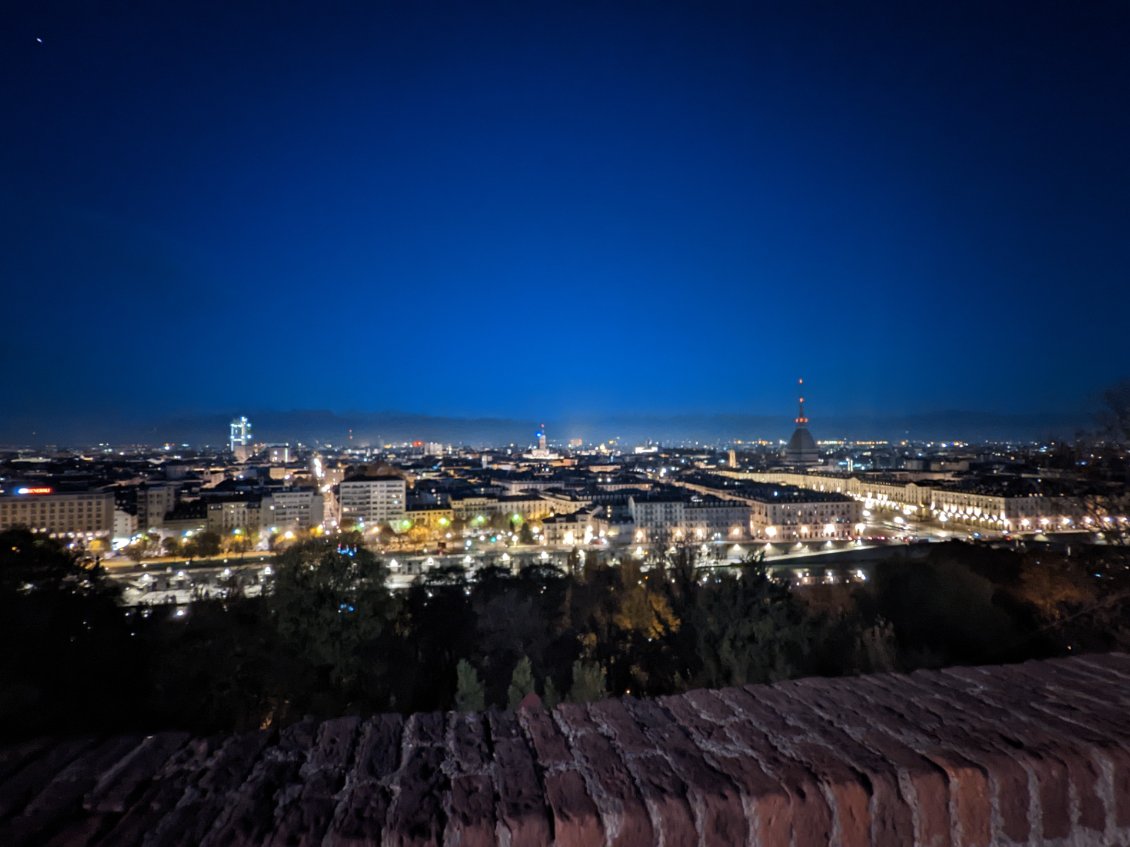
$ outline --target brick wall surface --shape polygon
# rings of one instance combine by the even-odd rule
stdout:
[[[1130,656],[1114,654],[1012,665],[794,682],[684,694],[645,702],[629,698],[544,709],[309,720],[276,731],[197,739],[181,733],[105,738],[42,739],[0,748],[0,845],[432,845],[750,845],[805,847],[809,845],[1130,845]]]

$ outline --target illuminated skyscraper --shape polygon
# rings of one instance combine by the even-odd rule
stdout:
[[[233,420],[230,425],[230,447],[231,451],[239,461],[246,461],[250,454],[252,441],[251,423],[246,417],[242,416]]]

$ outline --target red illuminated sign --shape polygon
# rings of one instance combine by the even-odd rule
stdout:
[[[17,489],[17,494],[40,495],[48,495],[53,493],[53,487],[24,487]]]

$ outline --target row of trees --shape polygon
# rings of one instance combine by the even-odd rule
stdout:
[[[323,540],[302,541],[278,556],[273,590],[266,596],[196,602],[179,616],[166,609],[122,610],[112,585],[97,568],[85,568],[54,542],[23,531],[0,532],[0,728],[9,733],[185,727],[203,733],[289,722],[305,714],[513,707],[533,692],[548,704],[626,694],[651,696],[691,689],[767,682],[802,675],[831,675],[968,663],[1011,661],[1082,649],[1130,648],[1130,609],[1126,568],[1109,560],[943,545],[922,562],[893,562],[877,567],[865,586],[825,586],[793,592],[753,560],[735,571],[698,570],[686,552],[644,566],[631,560],[613,567],[590,555],[570,575],[549,567],[529,567],[517,575],[491,567],[470,575],[458,568],[433,571],[402,593],[387,590],[384,564],[364,547]]]
[[[242,554],[257,549],[265,541],[267,550],[276,551],[302,538],[322,536],[322,529],[318,527],[307,530],[272,531],[240,528],[222,534],[213,530],[206,530],[185,534],[164,535],[156,531],[141,533],[122,549],[125,555],[135,562],[161,557],[196,559],[214,557],[223,554]]]
[[[217,555],[224,551],[226,539],[218,533],[211,531],[202,531],[187,537],[176,535],[162,537],[159,533],[151,532],[141,534],[124,547],[124,551],[128,558],[136,562],[161,556],[171,557],[204,558]]]
[[[507,691],[506,708],[517,709],[533,694],[537,702],[549,708],[556,706],[562,699],[551,676],[545,678],[539,691],[536,685],[531,660],[524,655],[514,667]],[[580,703],[590,702],[608,697],[605,669],[595,662],[578,659],[573,663],[571,675],[572,683],[566,699],[570,702]],[[480,674],[466,659],[460,659],[457,665],[457,682],[453,707],[460,711],[481,711],[487,708],[486,690]]]

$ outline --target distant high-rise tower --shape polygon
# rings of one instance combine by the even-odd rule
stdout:
[[[538,449],[545,451],[547,448],[547,438],[545,430],[545,425],[542,423],[536,434],[538,445]]]
[[[789,441],[785,451],[785,461],[792,465],[811,465],[820,463],[821,459],[819,450],[812,435],[807,428],[808,422],[804,408],[804,398],[802,394],[799,398],[799,412],[795,420],[796,428]],[[798,384],[803,392],[803,379],[799,379]]]
[[[246,461],[250,454],[252,442],[251,423],[246,417],[242,416],[233,420],[230,425],[230,447],[231,451],[239,461]]]

